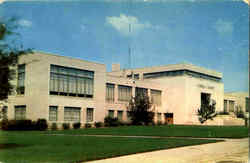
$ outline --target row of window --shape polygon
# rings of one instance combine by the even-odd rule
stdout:
[[[123,120],[123,112],[125,111],[119,110],[117,112],[117,116],[118,120]],[[108,110],[108,116],[114,118],[115,116],[115,110]],[[156,116],[157,120],[158,121],[162,121],[162,113],[157,113],[157,118]],[[131,112],[127,111],[127,119],[130,119],[130,113]]]
[[[193,77],[205,79],[210,80],[217,81],[221,81],[221,78],[220,78],[213,76],[201,73],[188,70],[176,70],[172,71],[165,71],[159,72],[145,73],[143,74],[143,78],[147,79],[148,78],[154,78],[166,76],[177,76],[188,75]]]
[[[132,94],[132,87],[130,86],[118,85],[118,101],[122,101],[129,102],[131,100]],[[114,102],[114,98],[115,86],[114,84],[107,83],[106,86],[106,101],[110,102]],[[159,90],[149,90],[151,91],[151,95],[152,103],[157,105],[161,105],[161,91]],[[136,88],[135,92],[136,96],[144,95],[148,93],[148,89],[144,88],[142,88],[136,87]]]
[[[93,97],[94,81],[94,72],[92,71],[83,70],[79,69],[64,67],[55,65],[51,65],[50,76],[50,94],[57,95],[73,96],[86,97]]]
[[[81,108],[79,107],[64,107],[64,121],[73,122],[79,122],[81,121],[80,117],[81,119],[80,113],[81,115]],[[20,106],[15,106],[15,119],[18,120],[26,119],[26,106],[24,105]],[[49,121],[58,121],[58,106],[50,106],[49,109]],[[93,122],[94,113],[94,109],[92,108],[87,108],[86,111],[86,122]]]

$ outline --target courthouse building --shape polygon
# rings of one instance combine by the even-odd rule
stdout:
[[[16,92],[9,96],[7,113],[8,119],[29,119],[36,120],[39,118],[43,118],[47,119],[49,123],[59,123],[57,124],[78,122],[85,123],[93,123],[99,121],[104,121],[105,116],[118,117],[121,121],[126,121],[130,118],[127,109],[128,103],[132,96],[135,96],[141,93],[147,93],[152,100],[155,115],[154,119],[163,123],[167,122],[177,124],[199,124],[197,114],[197,110],[205,98],[209,98],[216,101],[216,111],[223,111],[224,107],[224,85],[222,81],[222,73],[189,64],[175,64],[171,65],[121,70],[119,64],[112,65],[112,71],[107,73],[105,64],[96,63],[78,59],[39,52],[34,53],[21,56],[18,64],[16,81],[12,81],[17,87]]]

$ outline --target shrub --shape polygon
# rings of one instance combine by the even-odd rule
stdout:
[[[48,127],[48,125],[46,119],[38,119],[36,123],[36,129],[42,131],[46,130]]]
[[[229,112],[221,111],[216,113],[218,114],[216,115],[229,115]]]
[[[119,122],[118,118],[113,118],[109,116],[107,116],[106,118],[105,116],[104,122],[105,126],[110,127],[114,127],[119,126]]]
[[[93,126],[91,124],[87,123],[85,124],[85,128],[91,128]]]
[[[96,128],[99,128],[104,126],[102,122],[95,122],[94,124]]]
[[[79,129],[81,127],[81,123],[79,122],[77,122],[73,124],[73,128],[75,129]]]
[[[237,118],[241,118],[245,119],[245,115],[240,106],[236,106],[236,109],[235,114]]]
[[[70,129],[70,124],[68,123],[63,123],[63,129],[65,130]]]
[[[58,129],[57,124],[58,123],[52,123],[51,128],[51,130],[57,130]]]
[[[4,130],[35,130],[36,128],[36,123],[30,120],[6,120],[8,119],[4,120],[1,123],[1,128]]]

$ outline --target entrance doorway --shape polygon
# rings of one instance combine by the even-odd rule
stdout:
[[[169,124],[173,124],[174,122],[173,117],[173,113],[166,113],[164,114],[165,118],[165,123]]]

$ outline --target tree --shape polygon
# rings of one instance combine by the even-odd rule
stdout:
[[[201,106],[198,110],[199,121],[202,123],[203,123],[209,119],[213,120],[214,116],[215,118],[217,114],[215,111],[216,107],[216,103],[215,100],[210,100],[210,98],[207,98],[203,99],[203,100],[201,104]]]
[[[19,34],[14,32],[15,30],[18,26],[16,22],[18,21],[14,18],[10,18],[12,19],[4,20],[0,20],[0,104],[1,102],[0,111],[0,119],[6,111],[5,107],[6,109],[5,103],[8,98],[8,95],[12,93],[14,88],[10,81],[14,79],[15,78],[16,70],[12,68],[15,67],[18,63],[18,58],[19,56],[27,53],[31,53],[33,51],[30,49],[23,49],[22,45],[18,45],[15,41],[18,39],[14,37],[13,36],[19,36]],[[12,36],[12,37],[11,38],[7,36]]]
[[[148,125],[148,124],[153,122],[154,114],[152,106],[152,104],[150,101],[150,100],[149,96],[145,94],[142,94],[135,97],[132,97],[130,101],[127,109],[132,122],[132,124],[137,125],[144,124]]]

